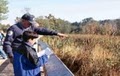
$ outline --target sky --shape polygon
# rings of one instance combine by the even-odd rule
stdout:
[[[14,21],[16,17],[21,17],[25,12],[23,11],[25,7],[26,8],[30,8],[30,13],[34,15],[36,16],[34,17],[43,16],[48,16],[50,14],[54,15],[57,18],[59,18],[72,22],[78,21],[77,22],[81,21],[85,18],[92,17],[96,20],[113,19],[120,18],[120,0],[8,0],[9,4],[8,3],[9,10],[8,14],[7,12],[8,19],[1,22],[6,24],[10,23],[8,24],[14,24]]]

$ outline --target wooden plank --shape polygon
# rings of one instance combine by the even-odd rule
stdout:
[[[2,72],[9,63],[9,61],[7,60],[3,62],[0,67],[0,74]]]
[[[46,75],[49,76],[75,76],[73,74],[64,64],[56,55],[52,54],[50,57],[50,58],[46,64],[45,63]]]
[[[14,76],[13,69],[13,67],[11,63],[9,63],[9,60],[6,60],[0,67],[0,76]]]
[[[8,59],[4,59],[0,58],[0,66]]]

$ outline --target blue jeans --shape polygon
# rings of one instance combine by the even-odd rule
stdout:
[[[0,46],[0,54],[3,58],[4,59],[8,58],[7,57],[7,56],[3,50],[2,48],[4,47]]]

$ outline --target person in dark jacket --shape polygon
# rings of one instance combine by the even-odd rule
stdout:
[[[36,41],[35,39],[38,37],[38,34],[31,30],[27,30],[29,31],[25,31],[23,34],[23,40],[22,44],[18,47],[18,51],[16,52],[15,53],[14,58],[16,59],[14,63],[12,64],[16,65],[14,67],[14,72],[15,76],[40,76],[40,66],[44,65],[47,61],[48,59],[47,55],[44,55],[40,57],[37,56],[37,52],[36,51],[33,47],[33,46]]]

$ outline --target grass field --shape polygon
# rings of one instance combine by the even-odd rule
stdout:
[[[69,37],[67,38],[62,39],[58,37],[43,37],[42,40],[46,42],[51,46],[54,51],[68,67],[75,75],[76,76],[120,76],[120,37],[118,36],[110,36],[92,35],[82,35],[76,34],[78,35],[69,35]]]

